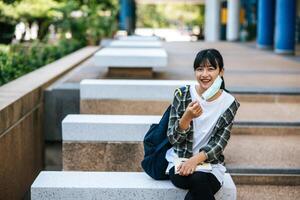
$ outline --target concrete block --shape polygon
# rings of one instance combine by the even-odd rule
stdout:
[[[189,84],[194,84],[195,81],[169,80],[97,80],[87,79],[80,82],[80,100],[89,99],[111,99],[134,100],[171,101],[173,97],[175,89]]]
[[[195,83],[195,81],[171,80],[116,80],[118,79],[110,80],[87,80],[82,81],[80,85],[80,113],[87,114],[116,114],[139,115],[161,115],[172,101],[175,89],[186,85]]]
[[[161,117],[162,116],[140,116],[118,115],[68,115],[62,122],[63,140],[64,142],[69,141],[95,141],[93,142],[114,141],[120,142],[123,141],[142,141],[145,133],[146,133],[152,123],[158,123]]]
[[[132,36],[124,36],[118,37],[118,40],[135,41],[158,41],[160,40],[159,37],[155,36],[140,36],[134,35]]]
[[[44,92],[44,111],[45,109],[44,116],[44,125],[43,127],[45,135],[45,140],[53,142],[54,141],[62,141],[62,132],[61,123],[64,118],[69,114],[79,114],[80,110],[79,109],[80,105],[79,98],[79,83],[63,83],[54,86],[48,87]]]
[[[164,49],[156,48],[105,48],[100,50],[94,54],[94,61],[96,66],[103,67],[118,67],[137,68],[158,67],[167,67],[167,61],[168,57],[166,52]]]
[[[63,148],[62,152],[63,156],[63,170],[74,170],[105,171],[142,171],[140,164],[144,154],[142,141],[151,124],[159,122],[161,116],[142,116],[110,115],[69,115],[62,121],[63,143]]]
[[[121,115],[162,115],[163,113],[170,104],[172,100],[162,101],[157,101],[153,100],[149,101],[133,100],[108,99],[85,99],[80,101],[80,113],[83,114],[98,114]]]
[[[162,46],[161,42],[157,41],[137,41],[115,40],[117,41],[113,41],[108,44],[108,47],[131,48],[161,48]]]
[[[128,142],[124,141],[120,142],[92,142],[75,141],[71,142],[63,142],[63,170],[66,171],[114,171],[139,172],[143,171],[140,164],[142,159],[144,155],[144,151],[142,142]]]
[[[148,116],[142,115],[138,116],[122,115],[68,115],[63,121],[63,170],[89,170],[122,171],[140,171],[139,165],[143,157],[143,146],[142,141],[151,124],[156,123],[160,120],[161,115],[155,116]],[[227,169],[231,172],[248,172],[254,169],[259,173],[259,169],[270,170],[271,173],[274,168],[286,170],[296,169],[298,162],[294,160],[290,160],[282,156],[283,149],[290,149],[289,155],[296,158],[299,147],[297,142],[299,138],[295,131],[296,135],[275,133],[275,135],[262,135],[258,132],[264,131],[256,127],[257,133],[246,132],[241,126],[233,126],[232,137],[225,151],[226,163]],[[249,150],[254,142],[257,146],[250,153],[246,150]],[[280,162],[275,159],[277,155],[283,157]],[[241,144],[245,148],[240,148]],[[272,162],[272,168],[269,167]],[[290,173],[295,173],[294,170]]]
[[[142,172],[64,172],[54,172],[42,171],[31,186],[31,200],[70,199],[77,200],[81,199],[92,200],[115,200],[119,199],[128,200],[138,200],[142,199],[147,200],[161,199],[168,200],[183,200],[187,191],[182,189],[176,188],[169,180],[157,181],[152,179]],[[215,198],[218,200],[236,200],[236,187],[230,175],[226,173],[224,183],[221,189],[216,193]]]
[[[153,71],[154,70],[150,67],[146,68],[136,68],[133,70],[132,68],[116,67],[109,67],[107,75],[107,77],[116,78],[120,78],[125,79],[123,78],[140,79],[152,79],[154,74]]]

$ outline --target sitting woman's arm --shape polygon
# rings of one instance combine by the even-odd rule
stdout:
[[[183,114],[182,113],[180,117],[179,110],[181,105],[182,107],[185,102],[179,100],[180,95],[176,91],[175,94],[173,102],[171,108],[169,122],[167,135],[171,144],[180,143],[182,143],[186,138],[189,132],[191,127],[190,125],[193,119],[199,117],[202,113],[202,109],[200,105],[197,101],[190,102],[187,106]],[[183,108],[180,110],[184,110]]]
[[[169,140],[172,145],[176,143],[181,143],[186,140],[187,134],[186,134],[190,129],[189,125],[186,129],[182,129],[182,127],[180,127],[180,122],[181,116],[179,116],[179,110],[180,106],[184,106],[179,104],[181,104],[180,98],[180,94],[176,89],[172,105],[171,106],[169,121],[168,127],[167,134]]]

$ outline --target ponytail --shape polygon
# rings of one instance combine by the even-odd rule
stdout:
[[[222,82],[220,89],[222,89],[229,93],[230,93],[225,87],[225,83],[224,78],[225,77],[221,76]]]

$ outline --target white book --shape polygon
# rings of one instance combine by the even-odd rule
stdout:
[[[195,171],[204,170],[206,170],[211,171],[212,169],[212,165],[209,163],[200,163],[202,164],[198,164]],[[177,170],[178,166],[183,162],[184,162],[189,159],[186,158],[178,158],[174,160],[175,168],[175,174],[177,174],[180,172],[178,171]]]

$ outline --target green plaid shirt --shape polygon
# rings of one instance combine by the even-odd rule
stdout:
[[[190,127],[184,131],[180,131],[179,125],[179,121],[184,113],[188,104],[192,101],[189,88],[191,86],[186,86],[185,90],[176,90],[171,108],[169,121],[167,135],[170,142],[173,146],[175,153],[180,157],[189,158],[193,156],[193,126],[193,122],[191,122]],[[201,148],[198,152],[204,151],[208,159],[205,161],[214,164],[219,163],[224,163],[224,158],[223,151],[227,144],[230,137],[231,130],[233,123],[234,117],[240,105],[236,99],[230,106],[219,118],[217,122],[212,131],[212,135],[207,145]]]

